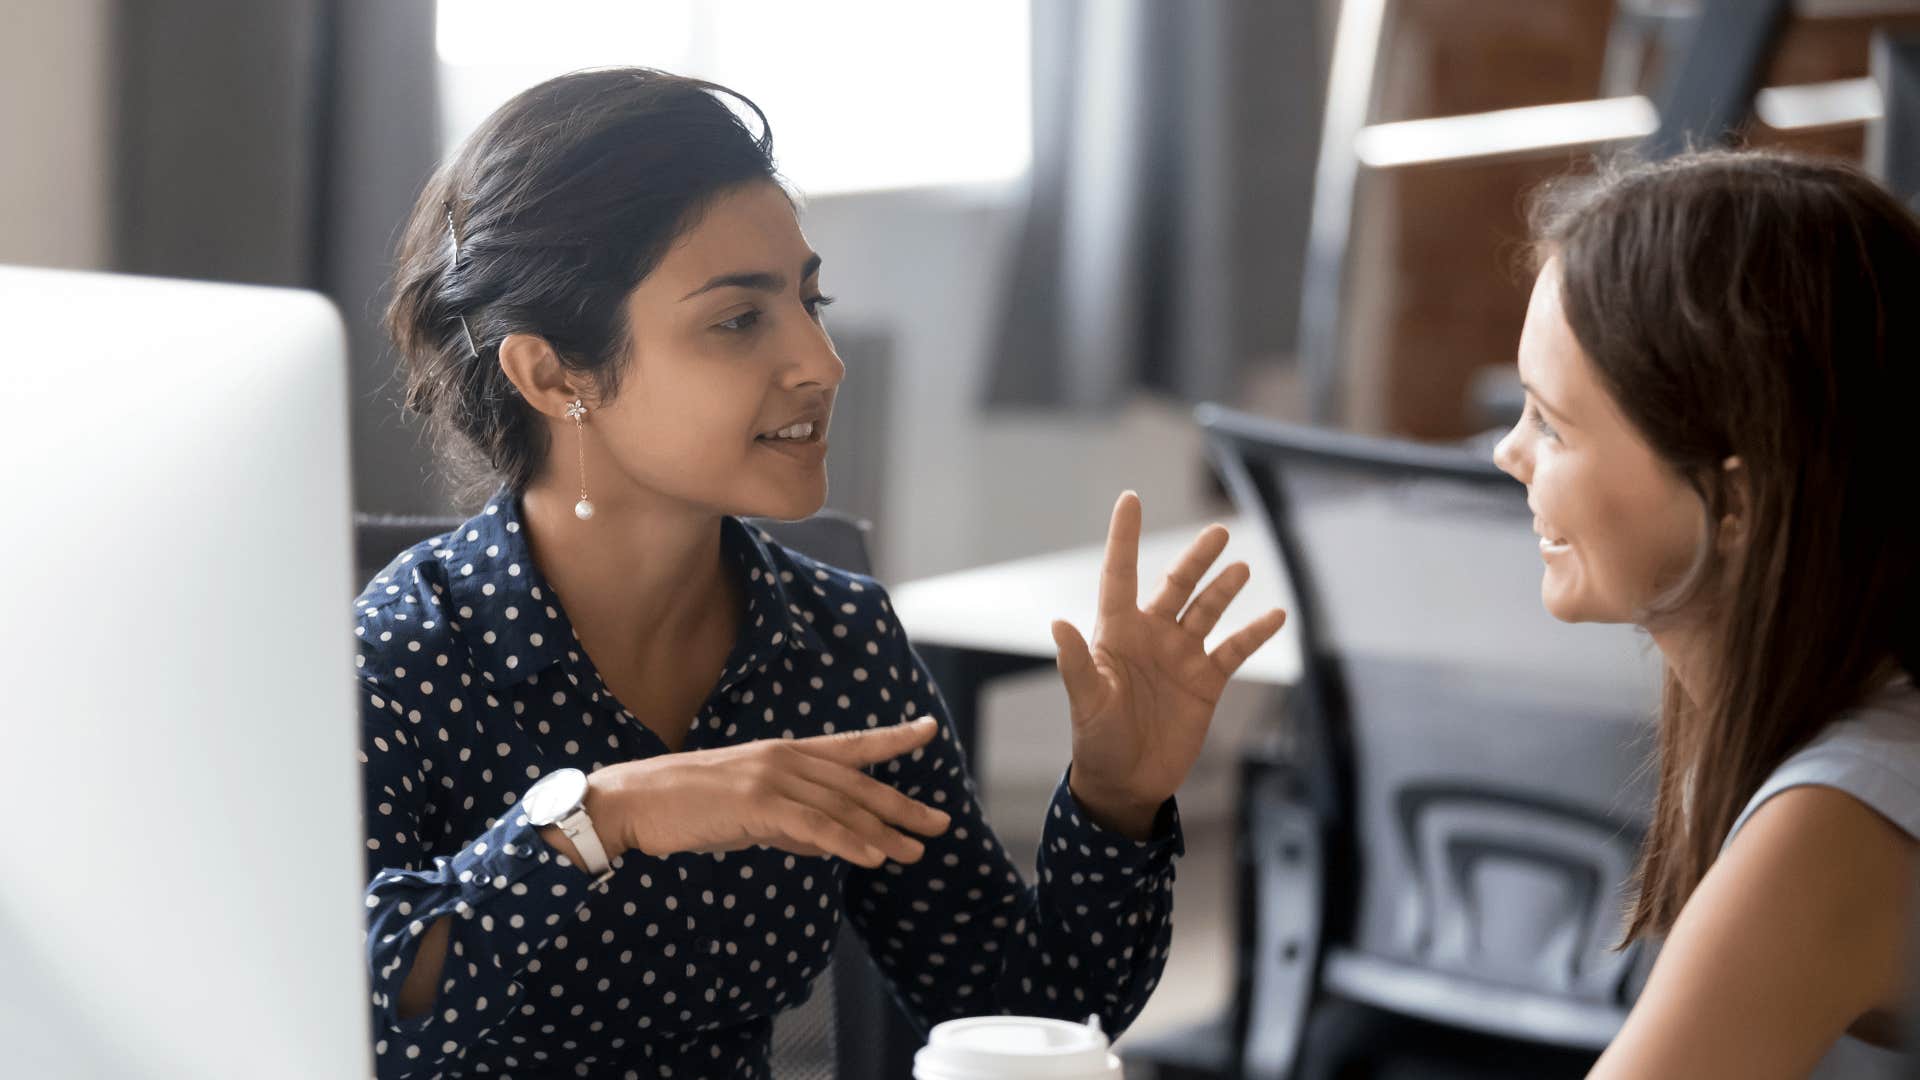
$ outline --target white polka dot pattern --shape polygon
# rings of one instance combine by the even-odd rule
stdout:
[[[999,1011],[1079,1019],[1098,1011],[1110,1032],[1122,1031],[1145,1003],[1164,965],[1180,824],[1171,799],[1147,843],[1105,832],[1083,817],[1062,779],[1046,817],[1035,886],[1025,884],[984,818],[936,689],[896,624],[884,590],[871,580],[815,563],[728,519],[723,544],[738,562],[748,602],[741,638],[685,742],[689,751],[768,738],[801,737],[933,714],[943,727],[929,746],[871,770],[877,778],[952,814],[952,826],[913,867],[890,863],[873,870],[761,848],[725,855],[623,856],[603,890],[549,847],[515,807],[519,794],[546,771],[569,766],[587,770],[668,750],[607,691],[530,556],[514,500],[503,494],[463,527],[401,553],[355,601],[363,720],[370,965],[377,1073],[383,1077],[482,1075],[766,1078],[772,1016],[803,1001],[829,961],[841,919],[850,918],[900,999],[923,1023]],[[422,932],[442,917],[452,920],[447,960],[433,1010],[401,1021],[393,1004]]]

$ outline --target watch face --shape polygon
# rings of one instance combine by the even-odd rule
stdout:
[[[523,806],[532,825],[543,827],[554,824],[582,803],[587,787],[586,775],[577,769],[563,769],[541,779],[524,795]]]

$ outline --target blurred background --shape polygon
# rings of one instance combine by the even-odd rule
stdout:
[[[355,481],[361,510],[416,513],[450,509],[416,429],[398,410],[390,357],[374,326],[395,228],[431,167],[499,102],[546,77],[589,65],[644,64],[714,79],[750,95],[770,116],[781,169],[806,200],[805,225],[839,300],[832,326],[853,372],[835,427],[834,504],[874,521],[876,565],[886,578],[907,579],[1095,537],[1118,485],[1142,484],[1154,518],[1192,521],[1203,474],[1196,452],[1166,452],[1188,427],[1182,400],[1236,399],[1251,379],[1285,380],[1295,326],[1329,20],[1319,4],[1059,5],[1013,0],[927,5],[845,0],[803,7],[751,0],[560,1],[531,10],[504,0],[5,0],[5,190],[0,206],[0,260],[315,287],[332,296],[355,325]],[[1088,266],[1098,275],[1099,295],[1047,296]],[[1000,482],[1016,465],[1031,483]]]
[[[539,80],[580,67],[639,63],[724,82],[763,107],[836,305],[828,321],[850,372],[834,421],[831,506],[867,520],[876,574],[895,584],[1098,541],[1118,490],[1141,491],[1150,531],[1234,513],[1191,410],[1200,401],[1371,437],[1469,446],[1519,413],[1512,357],[1530,282],[1521,268],[1524,195],[1542,181],[1624,148],[1654,155],[1728,139],[1862,160],[1905,194],[1915,191],[1910,34],[1920,14],[1897,0],[998,0],[955,2],[693,0],[0,0],[0,262],[309,287],[331,296],[350,324],[357,510],[427,516],[467,510],[450,504],[418,427],[402,414],[391,355],[376,325],[397,227],[427,174],[494,106]],[[1172,1034],[1230,1013],[1248,978],[1243,832],[1245,751],[1288,706],[1275,690],[1234,686],[1183,805],[1189,837],[1170,978],[1129,1039]],[[1028,851],[1067,748],[1063,694],[1044,669],[994,683],[981,701],[986,801],[1010,845]],[[82,385],[88,339],[79,336],[71,360]]]

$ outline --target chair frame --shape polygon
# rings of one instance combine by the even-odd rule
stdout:
[[[1236,1004],[1232,1020],[1233,1076],[1279,1080],[1293,1076],[1300,1065],[1309,1016],[1321,995],[1347,987],[1372,1001],[1434,997],[1434,973],[1373,958],[1331,945],[1346,938],[1359,895],[1355,760],[1347,678],[1340,651],[1328,638],[1321,590],[1298,529],[1296,511],[1277,478],[1289,463],[1328,465],[1383,477],[1448,481],[1522,500],[1525,488],[1484,458],[1470,451],[1287,424],[1204,404],[1194,414],[1206,436],[1209,456],[1236,504],[1267,532],[1292,586],[1294,605],[1289,617],[1302,645],[1302,677],[1288,703],[1299,745],[1255,751],[1244,761],[1241,793],[1240,928]],[[1568,1002],[1565,1007],[1540,1009],[1537,995],[1528,996],[1530,1020],[1487,1024],[1456,1023],[1498,1036],[1578,1048],[1602,1045],[1625,1012]]]

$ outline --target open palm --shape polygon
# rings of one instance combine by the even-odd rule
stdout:
[[[1217,703],[1231,675],[1284,623],[1285,611],[1274,608],[1247,624],[1209,653],[1204,641],[1251,575],[1246,563],[1232,563],[1195,596],[1200,581],[1225,548],[1228,531],[1217,523],[1202,531],[1179,559],[1156,596],[1143,608],[1138,605],[1137,569],[1142,510],[1137,494],[1123,493],[1111,518],[1101,579],[1098,613],[1091,648],[1077,629],[1062,619],[1051,626],[1072,711],[1075,792],[1092,791],[1135,805],[1157,805],[1175,792],[1190,770],[1202,746]]]

